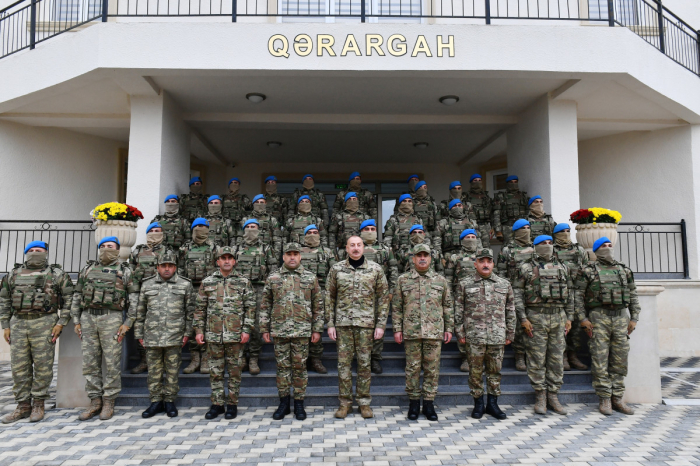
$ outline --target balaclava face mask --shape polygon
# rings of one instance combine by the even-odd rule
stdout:
[[[420,234],[420,233],[415,232],[411,234],[410,234],[409,238],[412,245],[420,244],[424,242],[425,236],[424,234]]]
[[[99,248],[98,258],[99,262],[103,265],[110,265],[117,261],[119,254],[119,249]]]
[[[178,214],[179,210],[179,203],[166,203],[165,206],[165,214],[168,216],[174,216]]]
[[[311,212],[311,204],[307,202],[302,202],[298,204],[298,211],[301,213],[306,214],[310,212]]]
[[[461,240],[461,242],[462,246],[466,248],[469,251],[475,251],[477,246],[477,238],[466,237]]]
[[[356,212],[357,211],[359,207],[359,203],[358,199],[354,198],[352,198],[347,200],[346,203],[346,210],[352,213]]]
[[[250,245],[255,243],[258,239],[260,234],[260,230],[258,229],[250,228],[246,228],[243,233],[243,237],[246,243]]]
[[[28,268],[32,269],[36,269],[43,268],[47,264],[47,260],[48,254],[46,251],[40,252],[28,252],[26,255],[26,263]]]
[[[277,184],[275,183],[266,183],[266,192],[268,195],[272,195],[277,193]]]
[[[369,245],[372,245],[376,242],[377,238],[377,231],[371,231],[363,230],[360,232],[360,236],[365,243]]]
[[[209,236],[209,228],[205,226],[198,226],[193,229],[192,233],[193,241],[196,244],[201,245],[206,241]]]
[[[405,202],[401,202],[398,209],[401,213],[408,215],[412,214],[414,210],[413,205],[413,203]]]
[[[599,247],[595,253],[597,260],[607,263],[612,263],[614,259],[613,248],[609,247]]]
[[[240,184],[233,182],[230,184],[229,185],[229,192],[232,194],[237,194],[240,188]]]
[[[214,215],[218,215],[221,213],[223,205],[221,204],[208,204],[208,210],[209,214]]]
[[[553,254],[553,244],[545,244],[544,242],[539,244],[534,247],[536,254],[543,259],[547,261],[551,261]]]
[[[534,217],[539,218],[543,216],[544,214],[544,207],[543,203],[539,203],[533,202],[530,206],[530,212]]]
[[[147,233],[147,244],[149,248],[152,248],[162,243],[164,237],[164,233],[162,231],[158,232],[150,231],[152,232]]]
[[[477,181],[476,180],[471,182],[471,190],[478,192],[482,190],[483,184],[481,180]]]
[[[314,188],[314,182],[313,178],[305,178],[302,184],[305,189],[310,190]]]
[[[464,217],[464,211],[463,207],[456,206],[451,209],[450,210],[450,214],[452,217],[460,219]]]
[[[253,208],[254,212],[259,213],[257,214],[262,214],[266,212],[266,203],[255,203],[254,205],[253,203]]]
[[[515,241],[521,246],[524,246],[530,243],[530,229],[521,228],[512,233]]]
[[[516,182],[508,182],[506,183],[507,191],[512,192],[514,192],[518,190],[518,181],[514,181]]]
[[[409,191],[413,192],[414,190],[415,192],[415,187],[418,182],[418,180],[416,179],[410,179],[408,183]]]
[[[201,194],[203,189],[203,187],[200,183],[200,185],[196,185],[194,184],[190,186],[190,193],[195,194]]]
[[[310,234],[310,233],[305,235],[304,240],[306,246],[314,248],[318,247],[320,244],[320,235],[318,234]]]
[[[415,197],[419,199],[423,199],[426,197],[427,197],[428,192],[427,190],[427,186],[423,185],[425,186],[421,186],[415,193]]]
[[[452,189],[450,189],[450,195],[451,199],[461,199],[462,193],[462,187],[460,186]]]
[[[349,189],[352,191],[356,191],[360,189],[361,185],[361,180],[354,179],[349,181]]]
[[[569,247],[572,243],[570,237],[570,232],[565,231],[561,231],[554,234],[553,235],[556,245],[560,246],[561,247]]]

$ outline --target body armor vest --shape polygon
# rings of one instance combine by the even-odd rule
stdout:
[[[354,235],[359,236],[361,223],[365,220],[361,215],[359,215],[359,211],[355,213],[342,212],[342,228],[339,232],[340,236],[338,244],[340,245],[344,245],[349,237]]]
[[[173,217],[163,216],[155,219],[161,225],[164,235],[163,243],[177,250],[184,243],[185,239],[182,231],[181,224],[182,220],[179,216]]]
[[[92,263],[89,267],[85,276],[85,281],[82,291],[82,307],[86,308],[112,310],[123,310],[125,305],[127,292],[123,279],[123,268],[127,266],[124,263],[111,266],[102,266],[96,263]]]
[[[290,241],[293,242],[303,243],[304,230],[307,226],[312,224],[316,224],[317,218],[311,215],[308,216],[296,215],[293,219],[292,227],[290,233]]]
[[[410,235],[409,231],[412,226],[420,223],[420,217],[414,214],[407,216],[396,216],[395,218],[397,222],[397,231],[395,232],[394,247],[400,247],[406,245],[410,245]]]
[[[567,303],[569,295],[566,268],[559,262],[555,260],[553,268],[541,268],[538,263],[533,262],[533,275],[525,284],[525,301],[527,305],[548,304],[563,305]]]
[[[595,307],[602,307],[620,309],[629,306],[630,302],[630,295],[627,276],[625,270],[621,265],[617,264],[611,266],[603,265],[597,262],[594,264],[600,286],[593,294],[592,299],[587,299],[586,307],[590,308]]]
[[[505,224],[511,224],[516,220],[522,218],[526,218],[529,212],[529,209],[527,205],[527,199],[525,199],[523,192],[518,191],[514,193],[507,192],[503,194],[505,198],[501,210],[501,221]]]
[[[539,219],[535,219],[531,217],[527,219],[530,223],[531,231],[531,238],[534,239],[538,236],[543,235],[547,235],[551,236],[553,229],[550,220],[551,216],[546,215]]]
[[[266,251],[266,247],[264,246],[259,247],[259,254],[253,254],[242,252],[237,252],[236,257],[236,271],[256,284],[263,284],[267,276]],[[246,246],[246,250],[250,248]]]
[[[513,281],[516,277],[518,271],[521,264],[533,257],[534,249],[533,245],[519,246],[512,242],[510,251],[509,260],[507,266],[508,280]]]
[[[229,219],[236,225],[240,223],[241,220],[246,213],[243,196],[238,194],[234,195],[228,194],[223,197],[223,202],[222,213],[225,219]]]
[[[136,257],[136,262],[133,271],[133,278],[135,282],[140,284],[147,278],[155,276],[158,258],[162,256],[165,251],[166,253],[166,248],[162,247],[154,251],[146,247],[138,249],[138,254]]]
[[[574,277],[578,276],[581,269],[581,265],[583,262],[585,251],[582,252],[581,249],[575,246],[569,249],[562,248],[558,250],[555,245],[555,251],[557,258],[569,267],[570,274]]]
[[[40,274],[24,275],[20,272],[24,270],[38,271],[38,269],[25,269],[23,264],[17,264],[11,274],[10,281],[12,285],[11,302],[12,309],[17,312],[35,311],[50,312],[56,312],[60,304],[57,296],[53,289],[54,280],[53,273],[53,269],[59,266],[46,266]]]
[[[460,219],[450,216],[447,219],[447,229],[443,236],[443,250],[446,251],[461,247],[460,235],[463,230],[471,226],[471,222],[466,216]]]
[[[199,284],[205,278],[213,273],[217,270],[214,258],[215,251],[206,243],[200,246],[190,243],[185,255],[185,263],[181,265],[190,280],[194,283]],[[194,251],[192,248],[198,248]]]
[[[207,195],[191,193],[181,196],[181,211],[183,216],[189,219],[193,219],[204,216],[206,211],[206,203]]]
[[[481,225],[491,222],[491,210],[488,204],[488,194],[484,191],[477,193],[469,191],[467,201],[471,203],[477,220],[478,224]]]
[[[467,252],[466,255],[462,256],[455,265],[455,279],[458,281],[463,279],[476,273],[476,268],[474,267],[475,259],[476,252],[470,253]]]
[[[314,252],[301,252],[301,263],[303,267],[316,275],[320,284],[324,284],[329,271],[328,264],[328,258],[319,248]]]
[[[206,219],[209,223],[209,232],[208,239],[218,246],[222,246],[227,245],[227,238],[224,237],[226,226],[224,218],[220,216],[207,216]]]
[[[375,248],[374,245],[367,245],[365,249],[363,254],[365,258],[374,262],[381,266],[385,274],[387,276],[389,271],[388,266],[389,256],[388,251],[380,247]]]

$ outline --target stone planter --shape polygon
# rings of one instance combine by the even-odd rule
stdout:
[[[95,220],[96,228],[95,234],[96,244],[103,238],[110,236],[116,236],[120,242],[120,259],[123,261],[127,260],[130,254],[132,246],[136,243],[137,235],[136,229],[137,227],[137,222],[122,220]]]
[[[576,225],[576,241],[588,252],[590,260],[595,260],[596,258],[592,250],[593,244],[600,238],[605,236],[609,238],[614,246],[616,245],[618,237],[617,230],[617,224],[611,223],[596,223],[594,224],[580,224]]]

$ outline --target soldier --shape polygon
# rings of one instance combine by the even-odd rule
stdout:
[[[498,275],[507,279],[513,285],[517,277],[520,265],[531,258],[534,252],[534,247],[530,238],[530,226],[528,221],[524,219],[519,219],[511,227],[512,233],[512,239],[502,248],[498,257],[497,270]],[[512,348],[515,354],[515,369],[519,371],[527,371],[525,359],[525,337],[523,329],[520,325],[516,325],[515,330],[515,337],[512,343]]]
[[[362,222],[371,218],[366,214],[359,210],[359,201],[356,192],[348,192],[345,196],[344,210],[334,211],[333,218],[329,227],[329,246],[332,250],[336,250],[336,247],[340,247],[346,243],[350,236],[358,235]],[[338,258],[345,259],[345,253],[341,250],[338,250]]]
[[[264,195],[258,194],[253,199],[253,211],[250,216],[244,217],[241,222],[241,227],[237,234],[235,245],[245,244],[247,240],[244,235],[252,233],[246,233],[246,225],[250,225],[249,220],[254,219],[257,226],[258,233],[254,234],[259,237],[261,242],[268,245],[278,264],[280,258],[282,243],[282,236],[281,227],[283,224],[279,223],[276,217],[272,215]]]
[[[252,211],[252,204],[248,196],[245,194],[240,193],[240,182],[239,178],[235,177],[229,180],[228,188],[229,192],[223,196],[223,216],[230,221],[232,225],[239,225],[242,219]]]
[[[191,178],[189,185],[190,192],[187,194],[181,194],[180,199],[182,216],[190,222],[196,218],[205,216],[207,212],[207,199],[209,195],[202,192],[203,188],[201,178],[198,176]]]
[[[545,213],[542,197],[537,195],[529,198],[528,205],[530,210],[527,218],[531,226],[531,238],[533,239],[541,235],[551,236],[553,234],[553,230],[556,224],[551,215]]]
[[[209,226],[209,238],[216,246],[221,247],[227,245],[231,245],[232,239],[235,235],[231,221],[224,217],[222,213],[223,204],[221,198],[217,195],[213,195],[208,198],[207,203],[208,214],[204,217],[207,221]]]
[[[570,236],[570,226],[566,223],[558,223],[554,229],[554,250],[558,259],[568,266],[573,284],[577,284],[581,271],[588,263],[588,255],[584,248],[577,243],[572,243]],[[575,292],[574,297],[574,304],[575,312],[571,330],[566,336],[566,350],[563,362],[565,371],[570,370],[573,368],[577,370],[586,370],[589,368],[579,360],[576,353],[581,349],[582,343],[582,329],[577,315],[585,312],[583,301],[579,295]]]
[[[325,195],[318,189],[314,187],[314,178],[312,174],[305,174],[302,180],[302,188],[295,188],[292,199],[289,204],[289,210],[288,217],[294,214],[292,207],[296,206],[298,211],[298,201],[300,197],[305,196],[309,197],[311,205],[311,212],[313,215],[322,219],[324,224],[327,224],[328,220],[328,204]]]
[[[506,419],[506,414],[499,408],[497,400],[500,395],[501,371],[505,346],[514,340],[514,329],[516,322],[514,293],[509,282],[493,273],[494,264],[492,250],[483,247],[476,254],[475,273],[469,274],[460,279],[456,288],[455,305],[455,329],[459,343],[469,346],[469,359],[470,369],[469,384],[474,401],[474,407],[471,416],[479,420],[485,412],[500,420]],[[484,368],[486,373],[487,404],[484,404],[483,395],[484,391],[483,376]]]
[[[457,251],[461,248],[459,237],[462,231],[469,228],[478,228],[474,214],[470,204],[466,203],[466,208],[462,201],[454,199],[448,204],[449,213],[447,217],[440,219],[434,235],[434,244],[437,249],[441,251],[444,256]]]
[[[398,278],[399,274],[396,260],[390,247],[383,243],[377,241],[377,231],[375,219],[370,219],[364,221],[361,225],[360,235],[364,243],[364,257],[380,265],[383,270],[389,284],[390,296],[390,300]],[[372,373],[379,374],[383,373],[383,369],[381,365],[384,343],[384,339],[374,340],[372,349],[371,368]]]
[[[402,246],[409,246],[409,231],[413,225],[422,225],[422,221],[420,217],[414,213],[413,206],[413,197],[409,194],[404,194],[399,197],[398,205],[399,203],[398,212],[390,217],[385,224],[384,235],[384,242],[387,246],[391,247],[394,252],[398,251]]]
[[[203,218],[196,218],[192,224],[192,240],[186,242],[179,250],[178,269],[179,275],[190,280],[195,288],[198,288],[204,279],[216,271],[216,254],[217,246],[210,238],[210,230],[208,221]],[[209,373],[210,367],[208,359],[208,353],[206,347],[198,344],[196,340],[191,340],[189,346],[191,357],[191,362],[182,372],[186,374],[191,374],[198,370],[204,374]]]
[[[134,336],[147,351],[149,371],[148,378],[148,386],[151,404],[142,414],[142,418],[148,418],[165,411],[168,417],[176,417],[178,413],[175,403],[179,390],[178,375],[182,359],[181,351],[192,335],[192,324],[195,302],[195,293],[191,281],[177,275],[177,257],[173,251],[168,251],[158,257],[157,274],[141,283],[138,306],[129,310],[130,317],[135,318]]]
[[[158,215],[150,222],[160,224],[163,230],[164,238],[163,243],[174,250],[178,250],[185,241],[191,239],[190,223],[187,219],[180,215],[180,205],[178,195],[172,194],[165,197],[165,211],[164,215]]]
[[[245,348],[248,356],[243,363],[243,370],[249,369],[251,375],[256,375],[260,373],[259,363],[259,356],[263,344],[257,320],[260,310],[264,285],[269,274],[277,269],[278,261],[270,246],[262,241],[258,220],[249,218],[244,224],[243,240],[238,245],[235,251],[236,267],[236,272],[247,279],[251,283],[255,298],[254,319],[250,325],[251,335],[250,341]],[[271,218],[276,224],[276,219]]]
[[[303,195],[298,198],[297,203],[297,209],[298,213],[288,216],[285,228],[285,243],[292,242],[303,242],[304,233],[306,228],[310,225],[316,225],[319,233],[322,245],[328,247],[328,235],[324,225],[326,224],[323,219],[317,216],[312,213],[312,205],[311,198],[307,195]]]
[[[483,247],[490,248],[490,236],[493,228],[497,233],[501,233],[500,215],[498,211],[494,211],[492,199],[489,197],[488,192],[483,189],[483,183],[481,175],[477,174],[473,174],[470,179],[470,190],[465,196],[466,200],[471,203],[475,214]]]
[[[353,172],[349,178],[349,184],[348,188],[337,193],[333,208],[333,212],[341,212],[348,198],[347,194],[352,192],[358,200],[358,212],[366,214],[366,218],[377,218],[377,204],[374,195],[368,190],[361,187],[361,177],[359,172]],[[337,244],[345,245],[345,240]]]
[[[421,218],[422,223],[427,230],[427,233],[431,234],[435,231],[439,217],[437,201],[428,193],[428,188],[425,181],[421,181],[416,184],[416,189],[413,195],[413,205],[415,214]]]
[[[417,420],[420,410],[420,399],[423,398],[423,413],[429,421],[438,421],[433,403],[438,387],[440,358],[442,342],[446,344],[451,341],[454,322],[454,313],[452,297],[449,284],[444,277],[430,270],[431,250],[427,244],[419,244],[413,247],[413,268],[399,277],[392,301],[392,317],[394,341],[398,344],[405,343],[406,363],[406,391],[409,397],[408,420]],[[422,391],[420,384],[421,368],[423,372],[423,382]]]
[[[540,235],[533,241],[535,252],[532,258],[521,265],[516,279],[513,284],[517,317],[526,334],[527,371],[530,382],[536,394],[535,414],[547,414],[547,406],[558,414],[564,415],[568,412],[558,401],[558,393],[563,382],[563,353],[565,346],[565,336],[570,329],[574,311],[574,289],[568,269],[553,253],[553,241],[550,236]]]
[[[277,370],[277,386],[280,398],[280,404],[272,419],[280,420],[290,413],[290,387],[293,387],[294,403],[294,413],[297,420],[306,420],[304,401],[308,379],[306,366],[309,350],[309,337],[312,343],[320,342],[324,324],[323,307],[323,295],[315,273],[307,270],[301,264],[301,246],[294,241],[285,245],[283,257],[284,264],[278,271],[269,275],[265,283],[259,320],[261,332],[265,342],[271,343],[270,335],[274,338],[274,347]]]
[[[241,378],[241,356],[244,344],[248,342],[255,319],[255,296],[248,279],[234,271],[236,261],[233,249],[230,245],[217,249],[217,265],[219,269],[203,280],[197,295],[193,323],[196,341],[199,345],[208,347],[210,366],[210,381],[212,392],[211,397],[212,405],[205,418],[211,420],[225,412],[225,419],[234,419],[237,415],[237,408]],[[224,395],[224,375],[227,370],[229,376],[227,400]]]
[[[24,264],[16,264],[12,271],[3,277],[0,283],[0,323],[2,327],[5,341],[10,345],[13,392],[17,405],[14,411],[1,419],[6,424],[29,417],[31,422],[37,422],[44,418],[45,400],[49,398],[49,388],[52,380],[56,341],[70,318],[69,310],[72,304],[73,284],[69,276],[57,265],[48,265],[48,244],[42,241],[32,241],[25,246],[24,253],[26,257]]]
[[[370,407],[371,361],[372,341],[383,338],[389,307],[389,291],[386,278],[380,266],[364,257],[364,245],[360,236],[351,236],[347,241],[346,250],[349,257],[333,266],[327,279],[326,316],[329,337],[337,342],[338,352],[339,396],[340,406],[335,414],[336,418],[345,418],[352,410],[352,378],[351,365],[353,357],[357,356],[357,373],[356,398],[363,418],[372,418],[373,414]]]
[[[267,205],[267,211],[271,216],[277,220],[278,225],[285,225],[285,215],[288,210],[288,200],[277,193],[277,178],[274,176],[268,176],[265,180],[265,186],[266,192],[264,197]]]
[[[528,197],[526,191],[520,191],[518,186],[519,180],[517,176],[511,175],[506,178],[506,191],[496,193],[494,200],[494,208],[493,219],[500,218],[501,224],[501,234],[500,236],[497,228],[496,236],[506,244],[510,241],[513,223],[517,220],[526,217],[528,213]]]
[[[449,186],[449,196],[447,200],[442,200],[438,208],[438,220],[449,216],[449,207],[450,203],[454,200],[458,200],[462,202],[468,202],[463,192],[462,185],[461,181],[452,181]]]
[[[89,261],[79,274],[72,302],[71,313],[75,326],[75,331],[82,340],[83,374],[86,380],[86,392],[91,401],[90,406],[78,416],[81,421],[89,420],[99,413],[100,420],[108,420],[113,416],[115,400],[121,391],[121,372],[122,340],[133,324],[134,319],[127,316],[122,324],[122,313],[138,303],[138,286],[133,279],[131,270],[126,262],[119,263],[120,242],[116,237],[110,236],[101,239],[98,244],[98,262]],[[103,375],[103,356],[105,361],[105,367]]]
[[[585,305],[580,308],[578,319],[590,338],[589,345],[592,362],[593,386],[599,398],[599,411],[605,415],[611,415],[613,409],[625,414],[631,415],[635,412],[623,400],[625,388],[624,379],[628,370],[629,338],[636,326],[641,309],[632,271],[622,263],[615,261],[612,242],[605,236],[595,242],[592,248],[598,261],[588,263],[582,270],[578,278],[577,289]],[[625,308],[629,309],[629,315],[625,312]]]
[[[335,254],[331,249],[320,244],[320,237],[317,225],[308,225],[304,232],[304,244],[301,249],[301,264],[308,270],[316,274],[323,296],[324,314],[325,316],[325,298],[326,294],[325,287],[328,274],[331,268],[336,262],[336,258]],[[322,361],[323,353],[323,343],[319,340],[317,343],[311,342],[309,350],[309,368],[321,374],[326,374],[327,370],[323,365]]]
[[[409,231],[409,244],[401,247],[396,253],[399,273],[403,273],[407,272],[413,268],[413,248],[419,244],[425,244],[431,249],[431,258],[430,269],[444,275],[444,270],[442,256],[439,250],[431,246],[429,242],[423,225],[413,225]]]

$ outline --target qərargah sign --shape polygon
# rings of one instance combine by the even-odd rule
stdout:
[[[284,34],[274,34],[268,41],[268,52],[275,57],[289,58],[293,54],[302,57],[308,56],[315,52],[316,56],[344,57],[353,54],[357,56],[388,56],[401,57],[409,54],[413,57],[423,56],[428,57],[455,57],[455,51],[454,35],[443,36],[438,34],[434,41],[428,41],[424,35],[418,35],[415,41],[409,42],[403,34],[392,34],[385,39],[381,34],[365,34],[364,39],[364,47],[361,47],[354,34],[348,34],[342,43],[336,40],[335,36],[328,34],[318,34],[314,37],[307,34],[298,34],[291,41]]]

